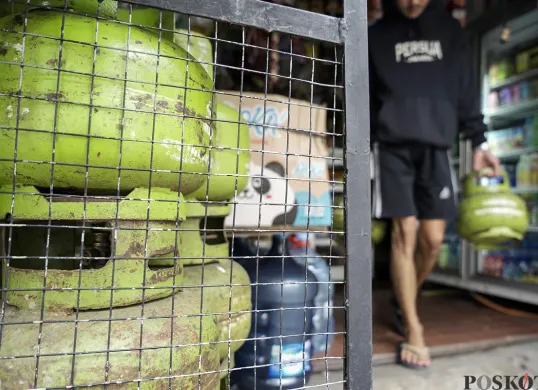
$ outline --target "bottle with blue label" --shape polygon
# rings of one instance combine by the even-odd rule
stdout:
[[[318,287],[316,276],[305,267],[290,257],[284,255],[284,240],[282,236],[273,236],[272,248],[261,257],[256,257],[256,248],[250,248],[246,240],[237,239],[233,242],[235,255],[249,256],[243,259],[237,259],[246,269],[251,279],[253,312],[249,339],[235,354],[235,368],[231,375],[232,385],[241,390],[253,389],[264,390],[280,389],[285,390],[305,387],[311,375],[311,361],[313,353],[312,336],[314,332],[313,320],[315,303]]]
[[[313,319],[314,330],[313,343],[314,353],[325,353],[330,347],[334,337],[335,327],[333,312],[333,301],[335,284],[330,283],[330,270],[326,261],[316,252],[315,248],[311,246],[307,233],[298,233],[287,237],[286,254],[294,258],[294,260],[304,267],[306,263],[307,269],[315,275],[318,281],[318,292],[315,298],[315,304],[316,308]]]

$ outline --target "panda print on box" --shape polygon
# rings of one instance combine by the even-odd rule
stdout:
[[[226,218],[225,223],[226,226],[258,226],[258,219],[260,226],[275,226],[287,224],[292,225],[297,215],[297,209],[294,191],[285,179],[285,169],[279,162],[272,162],[266,165],[263,170],[263,177],[261,166],[250,161],[250,178],[246,187],[235,199],[231,212]],[[235,215],[235,225],[234,222],[234,213]]]

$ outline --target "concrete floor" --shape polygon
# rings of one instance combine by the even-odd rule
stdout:
[[[378,366],[373,369],[374,390],[464,390],[464,375],[473,375],[477,376],[484,375],[524,375],[526,371],[531,375],[538,375],[538,342],[515,345],[468,354],[439,358],[435,359],[432,365],[428,370],[420,371],[414,371],[395,365]],[[328,382],[325,373],[313,375],[307,389],[331,390],[344,389],[342,372],[329,372]],[[533,388],[538,390],[538,382]],[[471,387],[471,389],[478,389],[478,387]]]

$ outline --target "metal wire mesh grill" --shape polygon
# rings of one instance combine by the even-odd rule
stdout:
[[[344,378],[331,370],[342,368],[350,351],[349,324],[362,325],[350,316],[350,284],[335,275],[345,263],[343,180],[344,115],[343,50],[339,43],[318,41],[326,32],[307,34],[283,27],[269,33],[253,19],[240,25],[224,22],[225,16],[209,19],[192,16],[200,6],[211,16],[210,2],[187,2],[171,6],[156,0],[121,2],[106,0],[13,0],[0,4],[0,183],[2,286],[0,321],[0,389],[65,388],[230,389],[355,388],[348,361]],[[246,1],[246,10],[263,2]],[[312,371],[322,375],[311,381]],[[368,305],[364,317],[369,322]],[[369,366],[361,375],[369,376]]]

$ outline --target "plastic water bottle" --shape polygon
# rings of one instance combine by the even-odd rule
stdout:
[[[314,300],[318,292],[317,280],[314,274],[291,258],[284,258],[283,246],[284,242],[282,236],[274,236],[272,248],[264,254],[264,258],[255,258],[255,250],[250,249],[245,239],[234,240],[234,254],[252,257],[247,259],[237,259],[244,267],[251,278],[251,282],[258,284],[252,286],[252,294],[253,314],[249,339],[235,354],[235,369],[231,374],[232,384],[241,390],[266,390],[279,389],[286,390],[304,387],[310,377],[312,368],[310,362],[312,355],[313,309],[305,309],[315,305]]]
[[[299,233],[288,237],[286,248],[286,254],[293,257],[295,261],[304,267],[306,265],[309,271],[315,275],[318,281],[318,292],[314,301],[317,308],[314,313],[313,322],[314,329],[313,344],[314,353],[323,353],[330,348],[334,337],[335,325],[333,313],[333,299],[335,286],[330,283],[330,270],[326,261],[316,252],[315,248],[311,246],[306,233]]]

